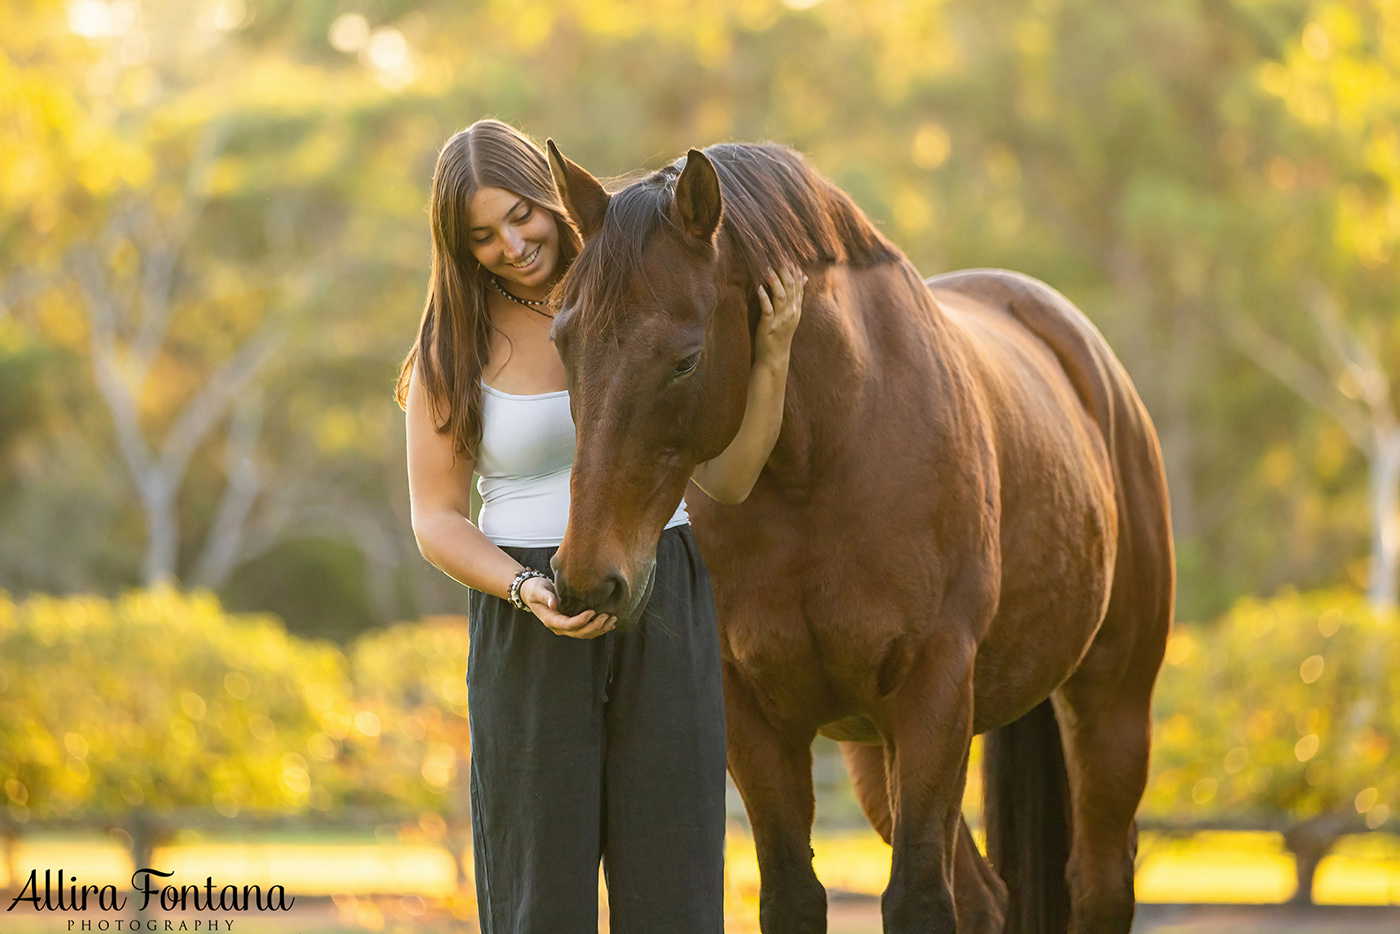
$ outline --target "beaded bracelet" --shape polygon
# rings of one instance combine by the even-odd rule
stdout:
[[[548,575],[536,569],[525,567],[520,570],[513,579],[508,592],[508,600],[516,609],[526,610],[527,606],[521,598],[520,591],[525,581],[532,578],[548,579]]]

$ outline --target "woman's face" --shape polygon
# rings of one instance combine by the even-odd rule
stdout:
[[[513,192],[498,188],[480,188],[472,197],[468,207],[469,242],[471,253],[489,273],[493,273],[512,286],[523,297],[543,297],[554,276],[559,256],[559,230],[554,214]]]

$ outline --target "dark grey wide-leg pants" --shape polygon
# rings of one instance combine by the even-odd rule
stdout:
[[[597,934],[597,869],[602,859],[608,886],[611,930],[616,934],[719,934],[723,929],[723,860],[725,809],[725,734],[717,627],[709,578],[688,525],[663,531],[658,547],[656,581],[642,619],[633,630],[583,641],[555,635],[531,615],[496,597],[471,590],[468,674],[474,857],[482,934]],[[526,566],[547,570],[555,548],[505,550]]]

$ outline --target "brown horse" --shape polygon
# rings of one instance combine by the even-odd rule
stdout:
[[[730,771],[748,809],[761,868],[760,920],[765,933],[826,931],[825,892],[812,870],[811,743],[818,732],[840,739],[862,806],[893,849],[892,874],[881,904],[886,932],[1029,931],[1128,932],[1133,914],[1134,816],[1147,778],[1150,698],[1172,615],[1174,571],[1165,482],[1154,429],[1127,376],[1096,329],[1063,296],[1037,280],[1004,271],[963,271],[924,281],[846,196],[789,149],[727,144],[696,152],[613,195],[549,145],[555,181],[586,246],[563,282],[555,338],[566,368],[578,435],[568,531],[556,559],[557,584],[564,601],[635,619],[652,586],[655,545],[695,466],[719,453],[738,430],[745,402],[758,286],[766,270],[791,261],[809,274],[802,322],[795,336],[782,433],[756,487],[743,505],[721,506],[696,493],[689,501],[695,532],[711,570],[720,621]],[[987,732],[989,870],[960,813],[972,736]]]

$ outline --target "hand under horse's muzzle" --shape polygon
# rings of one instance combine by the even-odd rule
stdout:
[[[653,587],[655,574],[655,561],[654,557],[645,564],[640,573],[631,580],[621,569],[606,566],[588,567],[589,562],[578,563],[570,561],[566,549],[562,548],[551,561],[556,589],[561,601],[561,612],[571,616],[591,609],[597,613],[617,616],[619,629],[630,629],[640,618]]]

